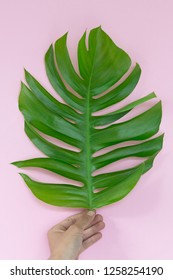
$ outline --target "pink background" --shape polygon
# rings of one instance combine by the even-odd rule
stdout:
[[[0,243],[0,259],[48,259],[49,251],[46,234],[49,228],[61,220],[78,211],[74,209],[68,209],[50,206],[43,203],[36,199],[22,181],[17,169],[8,163],[16,160],[25,159],[42,155],[40,151],[34,147],[25,134],[23,128],[23,118],[18,109],[17,101],[20,88],[20,80],[24,80],[23,73],[23,66],[27,69],[45,86],[51,91],[51,88],[46,77],[43,58],[46,51],[50,44],[67,31],[69,31],[68,44],[73,60],[75,61],[77,43],[86,28],[93,28],[101,24],[103,29],[107,32],[118,45],[128,52],[132,59],[140,64],[142,68],[142,77],[132,96],[123,103],[134,100],[154,91],[163,102],[163,118],[161,128],[165,133],[164,148],[155,161],[154,168],[144,176],[129,196],[117,203],[98,210],[104,217],[106,227],[103,231],[103,238],[91,248],[84,252],[80,259],[173,259],[173,187],[172,183],[173,141],[173,72],[172,68],[173,56],[173,0],[104,0],[89,0],[85,1],[79,0],[32,0],[28,1],[18,0],[12,1],[1,1],[0,14],[1,41],[0,48],[0,73],[1,81],[0,85],[1,95],[0,111],[1,129],[1,140],[0,173],[1,179],[0,204],[1,210]],[[26,170],[26,173],[37,179],[54,182],[61,179],[47,173]],[[127,160],[126,165],[131,163]]]

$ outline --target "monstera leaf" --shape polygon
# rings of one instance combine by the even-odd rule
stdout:
[[[36,167],[45,169],[70,179],[80,182],[82,186],[78,184],[56,184],[39,182],[32,179],[25,174],[21,174],[28,187],[37,198],[47,203],[58,206],[88,208],[98,208],[120,200],[132,190],[142,175],[152,167],[154,159],[162,147],[163,135],[152,137],[158,132],[161,119],[161,102],[157,103],[146,111],[126,121],[121,121],[121,118],[137,106],[157,96],[152,93],[116,110],[106,114],[94,114],[97,112],[121,101],[130,95],[138,82],[141,72],[140,66],[136,64],[133,68],[130,57],[123,50],[116,46],[109,36],[100,27],[90,30],[87,47],[86,42],[86,32],[81,38],[78,45],[78,60],[79,74],[75,69],[70,59],[67,47],[67,33],[55,42],[55,47],[51,45],[45,56],[45,61],[47,76],[53,88],[64,101],[60,102],[49,93],[31,74],[25,71],[25,76],[28,86],[22,83],[19,99],[19,107],[25,119],[25,132],[34,145],[44,153],[47,157],[31,159],[12,163],[19,167]],[[95,171],[109,164],[128,157],[134,157],[143,158],[143,163],[128,169],[95,175]],[[44,138],[46,134],[70,145],[70,148],[65,148],[60,145],[56,145]],[[103,150],[101,155],[97,155],[99,151],[110,146],[109,151]],[[125,142],[126,145],[120,147],[112,146]]]

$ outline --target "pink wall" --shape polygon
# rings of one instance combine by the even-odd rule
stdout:
[[[49,45],[68,30],[69,34],[68,41],[71,55],[75,59],[75,48],[80,37],[86,28],[90,29],[101,24],[103,29],[107,32],[118,45],[128,52],[132,59],[140,64],[143,72],[140,82],[133,94],[128,100],[130,101],[149,93],[154,90],[163,102],[163,118],[161,130],[165,132],[164,148],[155,161],[154,168],[144,176],[130,195],[123,200],[113,205],[98,210],[104,217],[106,225],[102,240],[82,254],[81,259],[173,259],[173,205],[172,201],[173,193],[172,177],[173,145],[173,69],[172,65],[173,57],[173,37],[172,33],[173,23],[173,0],[150,0],[146,1],[140,0],[89,0],[85,1],[79,0],[49,0],[12,1],[1,1],[0,15],[1,41],[0,47],[1,107],[0,111],[1,117],[1,146],[0,166],[1,182],[0,205],[1,209],[0,252],[0,259],[46,259],[49,255],[46,234],[48,229],[54,224],[77,211],[73,209],[58,208],[44,204],[36,199],[27,188],[18,174],[18,170],[8,163],[13,161],[32,157],[41,156],[41,152],[37,150],[27,138],[23,130],[23,119],[17,107],[17,102],[20,86],[20,81],[23,77],[23,66],[37,77],[43,85],[50,89],[45,73],[43,60],[44,54]],[[55,180],[49,173],[42,175],[39,171],[26,172],[36,179]]]

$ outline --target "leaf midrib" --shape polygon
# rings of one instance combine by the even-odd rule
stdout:
[[[96,48],[96,44],[95,47],[93,58],[92,66],[90,75],[89,80],[87,93],[86,98],[86,120],[85,118],[86,124],[86,139],[85,143],[86,143],[85,147],[86,155],[86,188],[87,186],[88,195],[89,209],[92,209],[93,207],[93,195],[92,182],[92,178],[91,174],[92,168],[91,160],[92,156],[91,149],[90,136],[91,138],[90,123],[91,115],[90,102],[91,98],[90,94],[91,84],[94,67],[95,56]],[[96,39],[97,41],[97,36],[98,32],[96,35]]]

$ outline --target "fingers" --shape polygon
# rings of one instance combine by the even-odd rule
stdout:
[[[103,229],[104,227],[104,223],[100,223],[103,221],[103,217],[102,216],[98,214],[96,216],[96,211],[94,210],[92,211],[84,210],[79,213],[71,216],[62,221],[49,230],[52,232],[60,232],[60,233],[64,232],[68,229],[73,225],[74,225],[74,229],[79,230],[81,233],[84,229],[84,239],[86,239],[88,238],[97,232]]]
[[[82,223],[80,219],[81,218],[85,224],[85,222],[87,218],[86,216],[85,218],[85,214],[90,211],[86,210],[84,210],[79,213],[71,216],[62,221],[51,228],[51,231],[62,232],[66,231],[68,228],[77,222],[77,226],[81,227],[83,229]],[[93,214],[93,218],[88,220],[91,221],[91,225],[90,224],[86,223],[86,226],[84,228],[90,227],[93,224],[94,224],[98,221],[101,220],[101,215],[94,215]],[[83,219],[84,217],[84,221]],[[95,211],[94,212],[95,214]],[[94,217],[95,216],[95,219]]]
[[[90,227],[86,229],[83,233],[83,240],[85,240],[89,238],[94,235],[100,231],[105,227],[105,223],[102,221],[100,221],[96,223]]]
[[[71,216],[62,221],[51,228],[52,231],[57,231],[61,232],[65,231],[73,224],[79,219],[77,218],[80,218],[85,211],[86,213],[86,210],[85,210],[83,211],[82,211],[79,213]]]
[[[86,229],[90,227],[99,222],[103,221],[103,217],[99,214],[96,214],[95,218],[94,219],[89,226],[84,229]]]
[[[89,225],[93,222],[96,215],[96,211],[95,210],[91,210],[89,211],[84,211],[82,214],[77,220],[75,224],[75,226],[82,230],[83,230],[88,227],[89,227]]]
[[[83,241],[82,247],[83,245],[83,250],[81,251],[83,251],[91,246],[95,243],[100,239],[101,239],[102,235],[99,231],[98,233],[95,234],[89,238]]]

